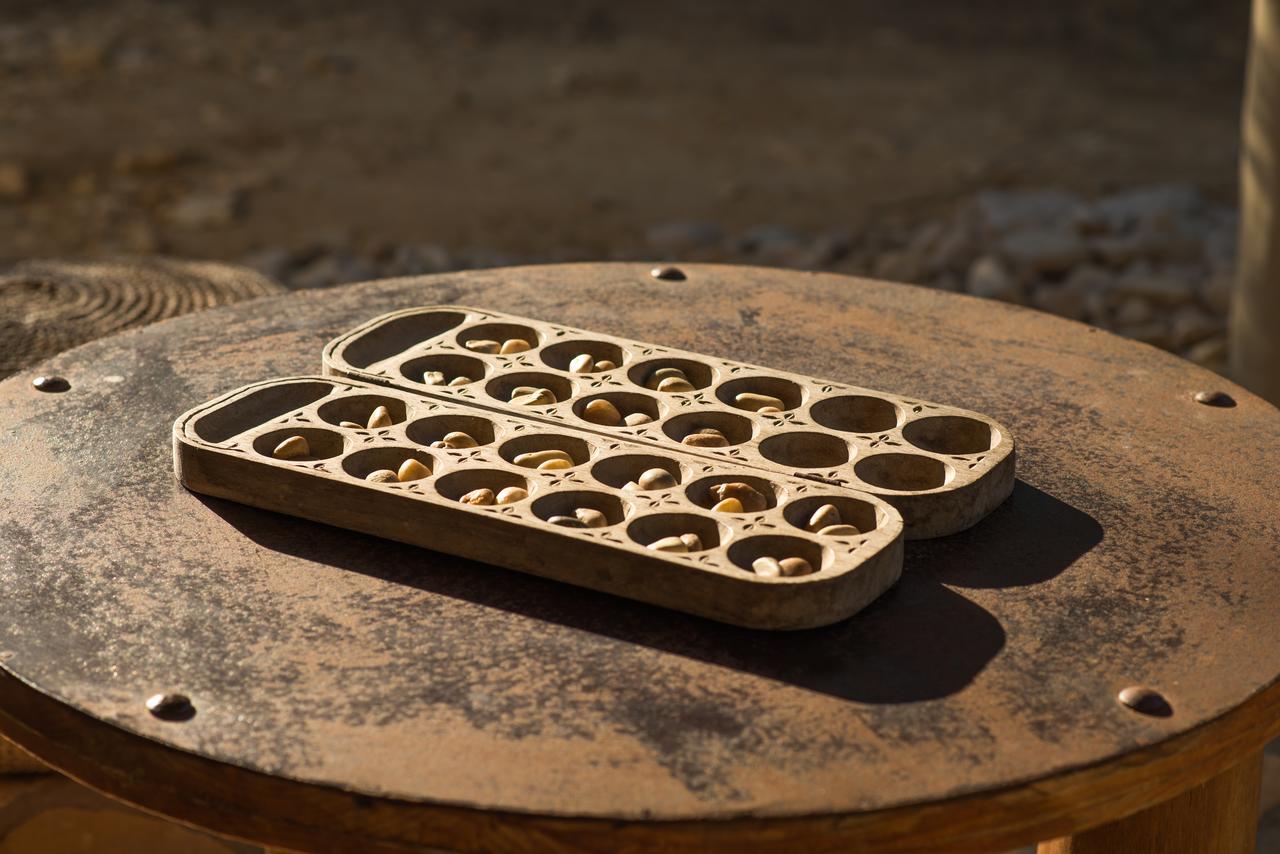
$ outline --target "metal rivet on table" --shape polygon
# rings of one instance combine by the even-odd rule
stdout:
[[[162,693],[151,696],[146,702],[146,707],[155,717],[169,721],[184,721],[193,717],[196,710],[187,696],[179,693]]]
[[[1170,717],[1173,713],[1173,709],[1165,698],[1158,692],[1146,686],[1129,686],[1120,691],[1117,698],[1121,704],[1141,714],[1156,717]]]
[[[33,387],[42,392],[64,392],[70,390],[70,384],[65,378],[58,376],[38,376],[32,382]]]
[[[1215,391],[1203,391],[1197,392],[1194,396],[1195,401],[1202,404],[1215,407],[1222,407],[1227,408],[1236,406],[1236,401],[1229,395],[1221,391],[1213,390]]]
[[[668,281],[682,281],[686,279],[686,275],[680,268],[672,266],[662,266],[660,267],[655,267],[650,271],[650,275],[656,279]]]

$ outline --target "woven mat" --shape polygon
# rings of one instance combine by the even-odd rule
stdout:
[[[199,310],[286,291],[282,285],[251,270],[218,263],[149,258],[83,262],[59,261],[26,261],[0,275],[0,379],[82,343],[123,330]],[[34,758],[0,737],[0,774],[28,773],[48,770]]]
[[[195,311],[286,291],[282,285],[254,271],[226,264],[157,258],[98,261],[26,261],[0,275],[0,379],[67,349],[119,331]]]

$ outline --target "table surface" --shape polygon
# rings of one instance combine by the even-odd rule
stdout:
[[[534,266],[405,279],[255,301],[163,323],[71,350],[47,366],[71,380],[67,394],[39,394],[28,371],[0,384],[0,729],[85,781],[144,806],[246,835],[322,846],[350,832],[392,845],[430,842],[475,848],[513,846],[510,827],[541,833],[540,843],[605,847],[602,828],[652,843],[655,826],[679,840],[767,840],[829,818],[846,839],[885,842],[937,828],[950,840],[1010,841],[1064,833],[1116,807],[1083,807],[1070,786],[1113,774],[1146,800],[1174,761],[1194,755],[1202,779],[1231,758],[1203,759],[1204,733],[1231,750],[1254,749],[1275,730],[1280,614],[1280,412],[1196,366],[1152,348],[1029,310],[936,291],[828,275],[688,264],[688,281],[654,281],[642,264]],[[185,492],[173,479],[170,428],[178,413],[235,387],[266,378],[319,372],[322,344],[356,323],[396,308],[452,302],[493,308],[979,410],[1007,424],[1019,442],[1018,482],[1011,498],[976,528],[944,539],[908,543],[902,581],[864,612],[837,626],[791,634],[750,631]],[[1117,690],[1136,683],[1158,688],[1174,708],[1170,717],[1142,716],[1116,703]],[[183,723],[149,716],[143,701],[158,690],[189,694],[197,714]],[[1225,388],[1238,403],[1226,409],[1195,403],[1194,391]]]

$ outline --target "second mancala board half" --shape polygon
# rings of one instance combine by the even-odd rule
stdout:
[[[323,353],[325,373],[406,389],[413,392],[593,432],[670,451],[677,450],[768,473],[808,478],[877,495],[900,510],[908,540],[942,536],[973,526],[1010,495],[1015,481],[1014,439],[1006,428],[980,413],[662,346],[477,308],[446,305],[405,309],[377,317],[329,342]],[[587,407],[600,399],[645,423],[606,425],[587,420]],[[710,427],[726,439],[723,447],[690,447],[687,436]],[[685,379],[669,391],[654,388],[661,373],[673,373]],[[521,397],[517,392],[526,388],[546,389],[554,399]],[[526,342],[529,348],[495,353],[507,342]],[[757,409],[770,398],[779,406]]]
[[[834,623],[865,607],[898,579],[902,567],[903,523],[898,511],[881,499],[839,486],[743,467],[734,460],[713,459],[589,431],[475,408],[469,401],[450,401],[334,377],[300,377],[263,381],[231,392],[180,415],[173,429],[175,473],[193,491],[542,576],[742,626],[766,629],[801,629]],[[763,507],[750,512],[714,511],[716,485],[743,481],[764,497]],[[816,571],[795,577],[762,577],[751,568],[759,558],[802,558]],[[562,451],[570,465],[546,470],[515,464],[517,456],[549,450]],[[508,504],[473,505],[459,500],[478,489],[498,493],[510,487],[528,494]],[[826,535],[808,530],[814,512],[831,504],[844,527]],[[691,534],[698,547],[686,552],[656,551],[650,543]],[[585,508],[599,527],[566,527],[548,521]],[[652,468],[667,472],[659,489],[626,488]],[[374,472],[394,473],[404,466],[414,473],[410,480],[369,481]],[[467,433],[475,447],[438,447],[450,433]],[[365,426],[380,406],[379,426]],[[293,452],[281,459],[276,451],[285,443]]]

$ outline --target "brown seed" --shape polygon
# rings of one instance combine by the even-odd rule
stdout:
[[[805,526],[807,531],[816,532],[823,528],[839,524],[843,521],[838,509],[832,504],[823,504],[814,511]]]
[[[547,521],[552,524],[572,528],[584,528],[588,527],[585,522],[574,516],[556,515],[548,518]]]
[[[572,468],[574,464],[571,460],[557,458],[547,460],[541,463],[537,467],[538,470],[544,470],[548,471],[559,470],[566,470]]]
[[[386,406],[379,405],[375,407],[370,416],[367,425],[369,429],[388,427],[392,425],[393,421],[389,411]]]
[[[512,354],[527,351],[531,349],[532,345],[525,339],[514,338],[504,341],[499,351],[502,354]]]
[[[413,481],[427,477],[430,473],[429,469],[421,462],[414,458],[408,458],[402,462],[397,472],[397,479],[401,482]]]
[[[608,520],[604,513],[591,508],[577,508],[574,512],[575,517],[582,522],[588,527],[595,528],[600,528],[608,526]]]
[[[735,513],[741,513],[745,511],[742,504],[737,498],[726,498],[715,504],[711,509],[716,512]]]
[[[686,547],[689,552],[699,551],[703,549],[703,545],[699,536],[693,532],[680,535],[680,540]]]
[[[595,364],[595,371],[607,371],[616,369],[617,365],[611,360],[598,360]]]
[[[597,398],[587,403],[582,412],[582,417],[589,422],[606,426],[618,426],[623,423],[622,416],[614,404],[605,399]]]
[[[676,486],[676,479],[670,472],[664,469],[655,467],[644,471],[640,475],[637,482],[640,489],[645,490],[670,489]]]
[[[299,435],[294,435],[285,439],[274,448],[272,454],[276,458],[286,460],[298,459],[310,455],[311,451],[307,439]]]
[[[471,378],[464,376],[458,376],[449,381],[447,385],[450,387],[457,387],[466,385],[472,382]]]
[[[548,460],[563,460],[571,463],[572,459],[567,452],[557,449],[546,449],[548,450],[535,451],[519,454],[513,458],[512,462],[516,465],[524,467],[537,467]]]
[[[459,431],[453,431],[445,435],[442,440],[445,447],[452,449],[464,449],[478,447],[478,442],[467,433]]]
[[[825,527],[817,531],[818,534],[829,536],[855,536],[861,533],[858,528],[852,525],[844,524],[838,524]]]
[[[635,412],[625,416],[624,423],[628,426],[638,426],[653,422],[653,418],[647,414],[642,412]]]
[[[423,383],[432,386],[437,386],[446,385],[447,379],[444,373],[440,371],[426,371],[423,376]]]
[[[657,391],[665,393],[677,393],[690,392],[695,390],[693,385],[689,383],[686,379],[678,377],[668,377],[658,382]]]
[[[781,577],[783,573],[780,563],[777,559],[768,556],[755,559],[752,563],[752,569],[755,574],[762,577]]]
[[[510,393],[509,399],[539,392],[543,390],[543,387],[529,386],[519,386],[513,388]]]
[[[555,404],[557,400],[554,394],[550,391],[546,389],[540,389],[535,392],[514,397],[510,401],[511,404],[519,406],[542,406]]]
[[[720,500],[735,498],[740,502],[745,512],[761,512],[767,508],[768,503],[765,495],[747,483],[739,482],[730,482],[711,486],[710,493]]]
[[[760,414],[778,414],[782,412],[782,410],[776,407],[770,406],[764,406],[755,411]]]
[[[442,440],[437,440],[430,443],[430,447],[436,449],[449,449],[452,447]]]
[[[788,557],[779,561],[783,577],[794,577],[812,574],[814,570],[811,564],[803,558],[797,557]]]
[[[468,350],[475,352],[489,354],[494,354],[498,353],[501,346],[497,341],[486,339],[474,339],[466,342],[464,345]]]
[[[695,433],[685,436],[682,440],[682,444],[693,447],[713,448],[726,447],[730,444],[726,438],[722,434],[700,433]]]
[[[684,553],[688,552],[688,546],[679,536],[670,536],[652,542],[646,547],[652,550],[675,553]]]
[[[712,427],[704,427],[694,431],[695,433],[709,435],[724,436],[723,432],[716,428]]]
[[[339,426],[344,428],[351,429],[365,429],[364,426],[358,423],[350,421],[340,421]]]
[[[513,486],[505,488],[498,492],[496,499],[497,504],[503,505],[515,503],[528,498],[528,492],[524,488]]]
[[[663,367],[654,370],[650,375],[649,382],[654,383],[651,387],[655,388],[660,381],[667,378],[674,377],[687,380],[687,375],[682,369],[675,367]]]
[[[569,363],[569,371],[573,373],[589,373],[595,370],[595,362],[591,354],[583,353],[573,358]]]
[[[378,483],[385,483],[398,482],[399,480],[396,472],[388,469],[378,469],[365,476],[366,481]]]
[[[781,399],[769,395],[753,393],[739,393],[734,399],[736,405],[740,408],[753,411],[757,411],[763,407],[772,407],[780,411],[785,409],[785,404]]]
[[[458,500],[462,503],[479,506],[484,506],[493,505],[496,499],[492,490],[487,488],[478,488],[465,494]]]

